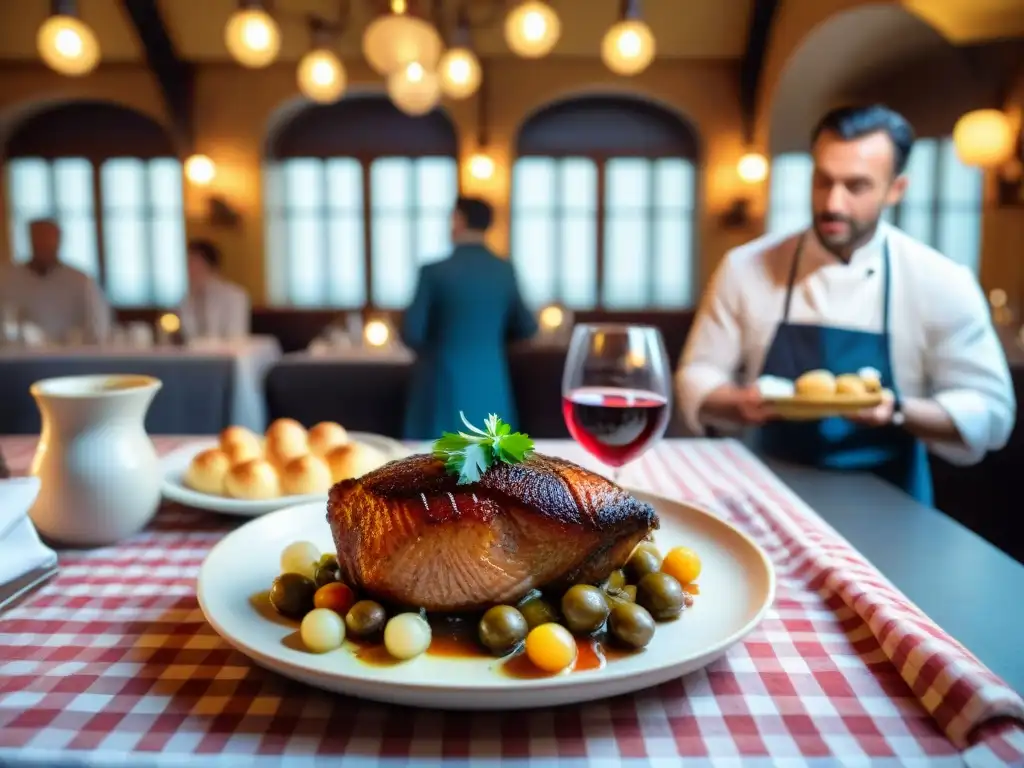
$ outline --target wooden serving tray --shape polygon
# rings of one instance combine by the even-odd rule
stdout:
[[[813,420],[848,415],[864,409],[878,406],[882,401],[882,392],[863,395],[805,396],[797,395],[789,397],[765,397],[764,402],[771,404],[779,417],[789,420]]]

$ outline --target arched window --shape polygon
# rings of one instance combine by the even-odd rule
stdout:
[[[554,301],[579,310],[601,306],[608,309],[669,308],[689,306],[692,302],[695,245],[696,173],[699,151],[696,131],[676,115],[644,100],[622,97],[586,97],[559,102],[536,113],[524,123],[518,136],[512,188],[511,252],[526,300],[537,307]]]
[[[335,104],[308,106],[279,129],[269,142],[266,181],[268,295],[272,304],[311,307],[358,308],[368,304],[380,308],[402,308],[412,299],[419,264],[445,256],[450,249],[449,217],[458,191],[457,138],[453,124],[441,110],[416,118],[405,115],[382,97],[351,97]]]
[[[920,138],[914,144],[906,171],[910,184],[902,202],[884,213],[884,218],[916,238],[977,273],[980,259],[983,192],[983,175],[980,170],[963,164],[958,158],[952,138]],[[772,232],[797,231],[811,224],[811,193],[813,165],[810,155],[803,153],[789,153],[774,157],[772,165],[768,229]]]
[[[84,101],[61,105],[35,113],[16,127],[5,148],[12,252],[16,263],[29,259],[28,222],[38,217],[56,217],[62,228],[61,260],[97,279],[114,306],[174,306],[186,291],[185,240],[181,163],[164,128],[152,119],[127,108],[104,102]]]

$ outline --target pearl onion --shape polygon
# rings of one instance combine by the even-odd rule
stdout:
[[[416,613],[403,613],[395,616],[390,619],[385,627],[384,634],[384,645],[391,656],[402,660],[411,659],[425,652],[430,645],[432,637],[430,625],[422,616]]]
[[[323,608],[311,610],[303,619],[300,626],[300,637],[309,650],[318,653],[322,653],[339,648],[345,640],[346,630],[344,620],[333,610]]]

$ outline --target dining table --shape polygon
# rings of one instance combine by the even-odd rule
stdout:
[[[1024,701],[1013,687],[909,597],[811,504],[828,503],[827,478],[793,475],[787,466],[768,466],[734,439],[664,439],[622,470],[621,484],[703,508],[745,532],[769,556],[778,578],[774,603],[757,627],[707,667],[647,690],[606,700],[513,712],[414,709],[366,701],[304,685],[263,669],[222,639],[205,619],[196,597],[196,576],[211,547],[246,520],[165,503],[142,532],[116,544],[87,550],[58,548],[60,571],[40,588],[0,614],[0,766],[326,765],[363,766],[579,766],[802,765],[984,766],[1024,764]],[[36,445],[32,436],[0,437],[0,448],[14,474],[26,472]],[[571,440],[536,440],[536,451],[566,458],[596,472],[606,470]],[[157,449],[164,454],[203,436],[154,436]],[[850,510],[858,504],[856,488],[837,486]],[[1015,590],[989,603],[1014,612]],[[878,503],[877,488],[859,503]]]

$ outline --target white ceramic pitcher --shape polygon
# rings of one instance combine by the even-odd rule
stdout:
[[[39,533],[61,544],[84,547],[112,544],[141,530],[157,511],[161,495],[162,475],[158,455],[143,426],[148,408],[162,385],[157,378],[135,375],[90,375],[47,379],[32,384],[31,391],[42,416],[41,438],[30,471],[40,478],[40,491],[29,514]]]

